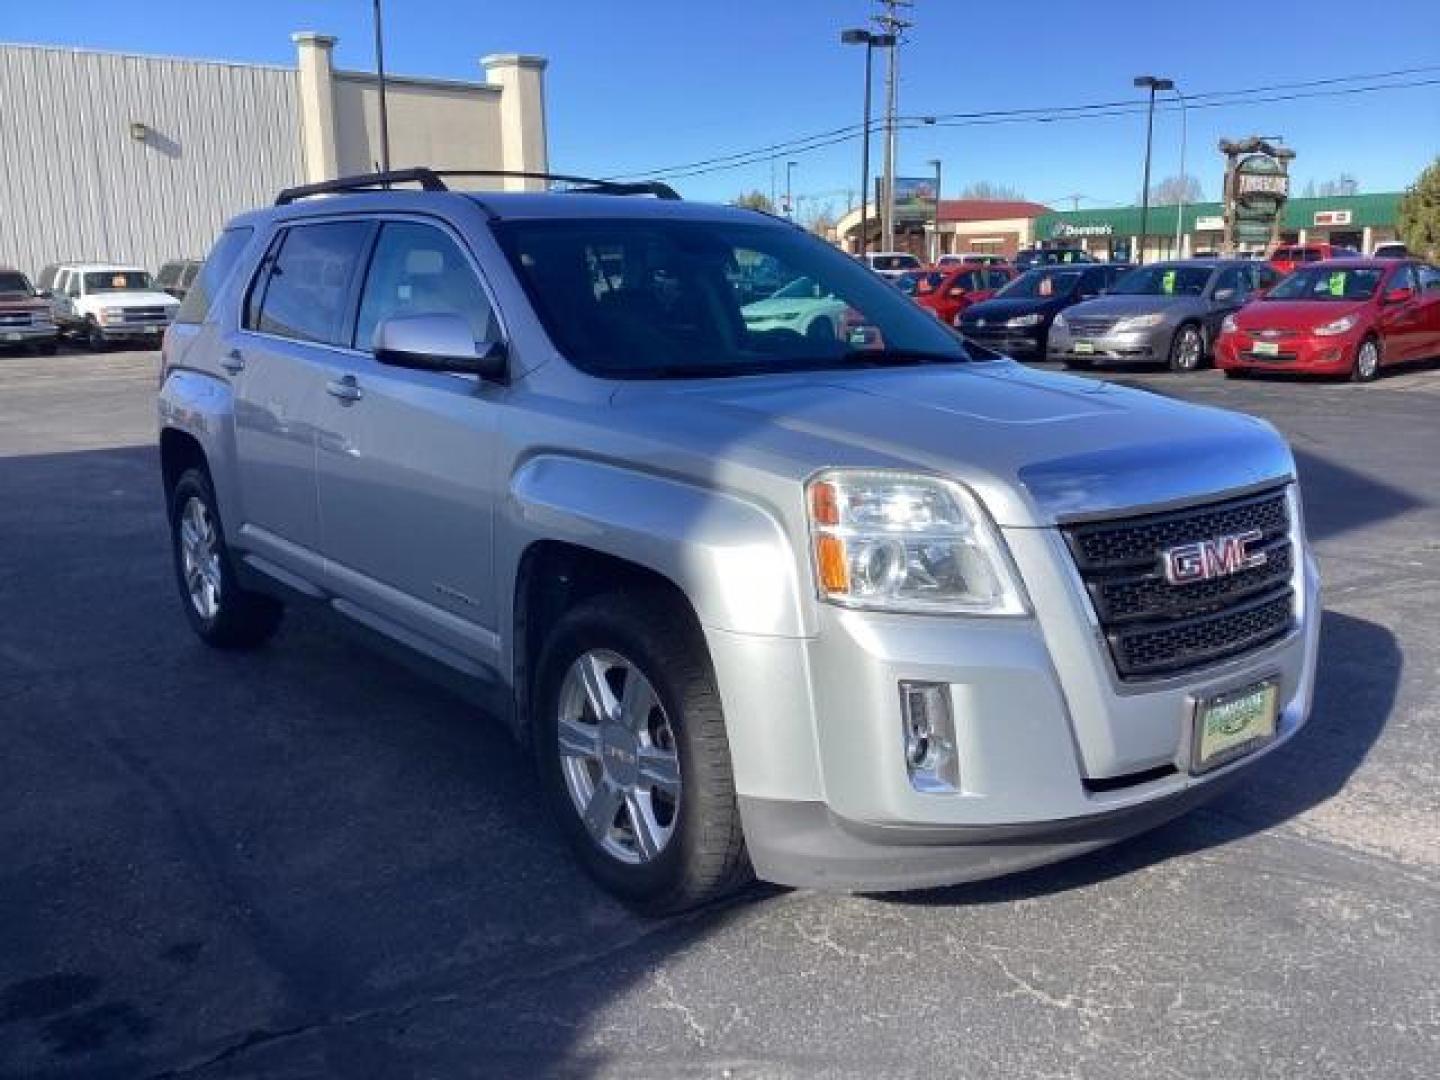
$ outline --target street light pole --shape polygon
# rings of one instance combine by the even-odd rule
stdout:
[[[868,252],[869,158],[872,124],[873,51],[877,47],[886,47],[893,43],[893,35],[873,33],[865,29],[851,29],[842,31],[841,38],[842,44],[865,44],[865,63],[861,149],[860,222],[859,254],[863,255]]]
[[[1148,231],[1148,212],[1149,206],[1154,103],[1157,91],[1174,90],[1174,81],[1150,75],[1137,76],[1133,81],[1135,87],[1149,89],[1149,105],[1147,115],[1147,132],[1143,176],[1141,225],[1138,250],[1135,261],[1137,265],[1143,264],[1145,242]]]
[[[1188,105],[1182,92],[1175,86],[1174,91],[1181,104],[1182,120],[1182,133],[1180,157],[1180,180],[1181,186],[1176,218],[1175,258],[1182,257],[1182,223],[1186,202],[1187,189],[1186,156],[1188,132]]]
[[[382,172],[388,172],[391,167],[388,126],[387,93],[384,62],[381,0],[373,0],[373,21],[375,44],[379,113],[380,162]]]
[[[935,205],[933,227],[933,242],[931,256],[932,263],[938,261],[941,253],[940,226],[940,209],[942,174],[942,161],[937,158],[927,162],[933,167],[935,179]]]

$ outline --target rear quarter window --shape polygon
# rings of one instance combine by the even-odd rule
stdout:
[[[176,322],[201,323],[207,316],[214,298],[231,273],[253,234],[253,228],[243,227],[225,230],[217,240],[177,311]]]

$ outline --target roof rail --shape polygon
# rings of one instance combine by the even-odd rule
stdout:
[[[435,170],[425,166],[337,178],[283,189],[276,197],[275,205],[286,205],[310,196],[383,189],[402,183],[418,183],[424,191],[449,191],[443,177],[515,178],[543,180],[548,183],[570,185],[562,189],[569,192],[615,195],[649,195],[666,200],[677,200],[681,197],[670,185],[660,182],[620,182],[560,174],[502,170]]]

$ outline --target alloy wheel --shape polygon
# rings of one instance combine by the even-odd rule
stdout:
[[[591,840],[607,855],[629,865],[647,864],[661,855],[673,837],[678,819],[682,786],[676,742],[670,720],[651,682],[633,663],[613,651],[596,649],[583,653],[568,668],[558,696],[557,747],[567,792]]]
[[[1198,368],[1202,357],[1203,345],[1199,332],[1194,327],[1187,327],[1181,331],[1181,337],[1176,349],[1176,366],[1178,370],[1190,371]]]
[[[179,523],[179,538],[182,567],[186,589],[191,603],[197,613],[205,620],[212,620],[219,614],[222,592],[221,571],[217,532],[213,517],[205,503],[201,499],[191,496],[186,502],[181,512]]]
[[[1361,345],[1357,355],[1356,366],[1358,375],[1361,380],[1366,381],[1375,378],[1379,370],[1380,360],[1379,347],[1373,339],[1366,339]]]

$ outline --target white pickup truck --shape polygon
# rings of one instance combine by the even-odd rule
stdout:
[[[57,267],[49,295],[56,323],[63,335],[82,340],[92,349],[99,350],[116,341],[149,342],[158,348],[162,335],[173,319],[179,307],[179,301],[154,287],[149,272],[124,265],[74,263]]]

